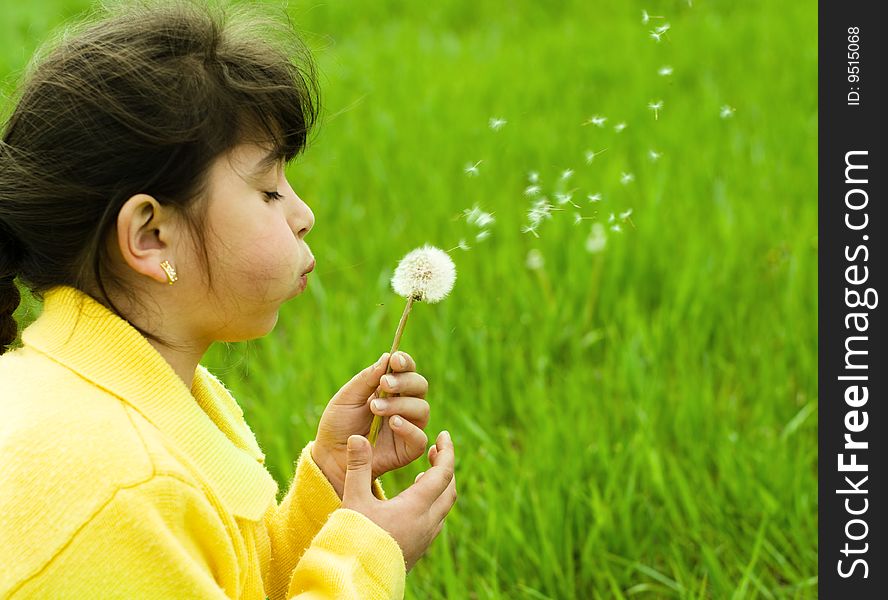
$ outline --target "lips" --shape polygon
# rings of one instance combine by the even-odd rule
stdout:
[[[303,276],[313,271],[316,265],[316,261],[313,259],[309,266],[307,270],[303,272]]]

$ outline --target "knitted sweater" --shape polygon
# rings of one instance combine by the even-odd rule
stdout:
[[[57,286],[46,293],[42,314],[22,332],[23,346],[0,357],[0,598],[103,598],[250,599],[308,598],[377,599],[403,598],[406,570],[403,554],[393,537],[362,514],[342,507],[340,498],[311,457],[311,441],[297,459],[294,480],[278,505],[278,486],[264,465],[264,456],[236,401],[216,377],[198,365],[190,391],[160,354],[129,323],[74,287]],[[375,496],[386,499],[378,480],[372,485]]]

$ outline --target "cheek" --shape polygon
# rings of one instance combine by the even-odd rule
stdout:
[[[289,228],[283,230],[279,227],[266,229],[242,240],[239,254],[238,269],[246,279],[273,282],[277,280],[282,280],[289,284],[295,281],[298,264],[298,250],[296,240]]]

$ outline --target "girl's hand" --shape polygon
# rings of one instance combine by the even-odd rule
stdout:
[[[318,431],[312,450],[312,457],[342,499],[348,460],[347,441],[350,435],[368,436],[373,415],[378,414],[384,417],[376,445],[373,449],[372,475],[374,479],[387,472],[405,466],[423,454],[429,439],[423,430],[428,425],[430,409],[424,398],[428,389],[428,381],[417,372],[415,362],[408,354],[398,350],[392,357],[385,352],[378,362],[362,370],[340,389],[328,404],[320,420]],[[371,407],[371,401],[377,399],[377,388],[387,391],[389,397],[379,400],[386,403],[385,407],[378,409]],[[393,372],[384,377],[390,357]],[[398,416],[402,420],[399,426],[393,422]]]
[[[342,507],[361,513],[385,530],[396,540],[404,555],[406,570],[410,571],[419,558],[423,555],[443,527],[446,517],[457,500],[454,447],[448,432],[441,432],[428,454],[431,468],[418,475],[413,485],[389,500],[379,500],[370,491],[371,479],[369,462],[372,462],[374,451],[368,440],[359,436],[352,436],[352,449],[348,450],[347,469]]]

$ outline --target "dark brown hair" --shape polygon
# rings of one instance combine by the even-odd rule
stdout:
[[[246,140],[247,132],[258,132],[259,142],[271,145],[280,160],[289,162],[303,150],[319,111],[319,94],[314,61],[288,19],[278,20],[255,13],[248,5],[212,6],[202,2],[183,0],[177,2],[127,3],[104,7],[98,18],[81,23],[35,53],[0,137],[0,355],[16,337],[18,328],[12,314],[21,301],[15,277],[41,300],[44,292],[57,284],[101,291],[98,300],[122,317],[108,296],[108,288],[127,292],[109,269],[105,240],[115,226],[120,207],[134,194],[145,193],[180,212],[202,250],[211,288],[211,266],[206,250],[206,229],[201,218],[206,208],[206,176],[214,159]],[[140,329],[143,336],[161,339]]]

